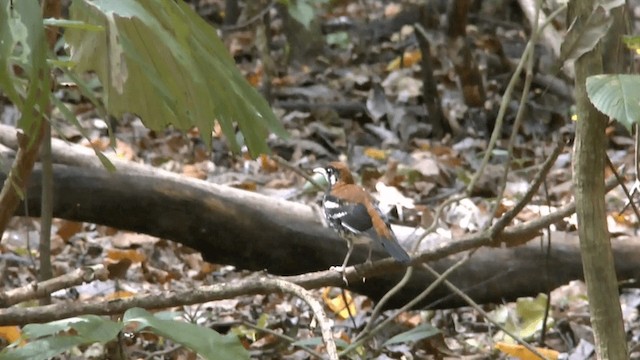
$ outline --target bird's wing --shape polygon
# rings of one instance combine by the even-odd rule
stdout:
[[[343,226],[356,234],[365,232],[373,227],[372,220],[365,206],[359,203],[352,203],[331,195],[326,195],[323,203],[325,213],[329,221],[334,221],[338,222]]]

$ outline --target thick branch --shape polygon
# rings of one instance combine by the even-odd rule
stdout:
[[[217,263],[231,264],[243,269],[262,270],[281,275],[302,274],[326,269],[341,262],[347,247],[330,229],[324,229],[308,206],[200,181],[134,164],[113,160],[119,170],[112,174],[103,169],[93,153],[87,149],[78,150],[54,141],[54,159],[79,166],[55,166],[54,171],[54,217],[103,224],[121,229],[144,233],[175,241],[200,251],[206,260]],[[460,288],[469,289],[469,295],[479,303],[496,302],[546,291],[546,285],[532,277],[545,265],[544,253],[536,243],[514,248],[498,249],[489,248],[478,251],[466,265],[455,271],[449,279]],[[533,222],[507,228],[491,240],[489,233],[475,234],[453,241],[449,240],[423,247],[420,254],[413,256],[413,262],[430,261],[437,271],[442,272],[457,260],[455,254],[499,241],[508,243],[535,238],[541,229],[571,213],[574,207],[570,204],[556,212]],[[402,267],[388,259],[383,261],[348,268],[347,275],[351,289],[378,300],[401,276]],[[554,241],[549,265],[553,272],[548,286],[552,288],[581,277],[581,266],[577,241]],[[388,304],[397,308],[422,291],[434,278],[424,271],[417,271],[408,286]],[[307,288],[343,285],[339,274],[331,271],[300,275],[295,282]],[[634,250],[619,244],[615,254],[620,258],[619,279],[637,278],[636,265],[640,256],[635,256]],[[39,212],[40,171],[35,170],[28,193],[29,214],[37,216]],[[422,305],[438,301],[450,294],[445,288],[438,288]],[[354,264],[366,260],[367,249],[357,247],[354,253]],[[438,307],[454,307],[463,303],[454,297],[438,303]],[[383,256],[383,251],[374,251],[374,258]],[[0,126],[0,143],[4,140]],[[360,280],[366,275],[366,283]]]

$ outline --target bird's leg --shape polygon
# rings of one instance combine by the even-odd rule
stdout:
[[[373,262],[371,261],[372,251],[373,246],[372,246],[371,242],[368,243],[369,249],[367,260],[366,262],[369,263]]]
[[[354,246],[353,241],[349,239],[346,239],[347,241],[348,250],[343,262],[341,266],[339,267],[331,267],[331,270],[334,270],[342,273],[342,277],[344,282],[348,285],[348,282],[346,278],[345,273],[346,267],[352,253]]]

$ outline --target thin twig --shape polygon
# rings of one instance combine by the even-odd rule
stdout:
[[[632,194],[628,190],[624,183],[624,179],[622,179],[608,155],[609,154],[605,154],[606,158],[607,164],[613,173],[618,182],[626,196],[635,214],[637,219],[640,219],[640,213],[633,199]]]
[[[555,148],[536,175],[531,186],[514,207],[505,213],[489,230],[492,236],[502,231],[531,200],[536,193],[546,177],[547,174],[564,148],[564,142],[558,141]]]
[[[251,323],[246,321],[242,321],[241,324],[245,326],[261,332],[267,333],[275,337],[279,338],[304,351],[317,358],[322,359],[323,355],[310,348],[304,345],[296,344],[297,340],[284,334],[278,332],[265,327],[260,327]]]
[[[375,322],[385,307],[387,303],[395,294],[399,293],[402,288],[408,284],[410,279],[414,272],[413,266],[409,266],[401,280],[395,284],[393,288],[388,291],[377,303],[373,310],[365,327],[362,332],[366,333],[374,326]]]
[[[268,278],[260,280],[286,293],[292,294],[298,297],[307,303],[310,307],[315,317],[319,324],[323,341],[325,344],[328,355],[331,360],[338,360],[338,354],[336,345],[333,336],[330,322],[327,318],[322,305],[315,298],[309,291],[302,287],[293,283],[284,280],[280,278]]]
[[[473,176],[467,187],[466,191],[469,195],[474,188],[478,180],[483,173],[488,163],[502,128],[506,111],[516,84],[519,80],[519,78],[524,66],[526,58],[530,56],[535,44],[531,40],[528,41],[522,56],[503,94],[494,129],[492,134],[486,151],[479,168]],[[552,13],[540,27],[538,32],[543,30],[553,19],[561,13],[561,12],[557,10]]]
[[[479,305],[457,287],[447,280],[443,279],[443,283],[453,292],[459,296],[472,307],[477,311],[489,322],[496,326],[506,334],[513,338],[517,342],[523,346],[537,356],[542,359],[546,359],[536,348],[532,346],[510,331],[506,329],[485,312]],[[439,279],[442,275],[425,263],[421,265],[430,272]]]
[[[279,156],[274,154],[275,155],[271,155],[271,159],[275,161],[279,165],[295,173],[306,180],[317,188],[321,191],[325,191],[327,186],[322,186],[315,181],[312,176],[311,176],[306,172],[295,166],[291,164],[286,160]]]
[[[464,257],[436,278],[425,290],[402,307],[398,309],[394,316],[391,316],[380,323],[376,325],[376,327],[368,331],[362,331],[353,342],[338,355],[344,356],[358,347],[367,340],[386,327],[389,323],[393,321],[397,315],[414,307],[421,301],[446,279],[452,272],[467,262],[475,251],[476,250],[472,250]]]
[[[272,1],[264,7],[260,12],[249,19],[239,24],[234,25],[230,25],[221,27],[221,29],[225,32],[235,31],[240,30],[247,27],[251,25],[257,21],[263,18],[266,13],[274,6],[275,2],[276,1]]]
[[[533,68],[535,47],[533,47],[529,53],[520,60],[526,62],[525,78],[518,109],[507,148],[507,160],[505,164],[497,195],[489,212],[490,219],[484,225],[485,229],[489,227],[503,198],[506,187],[511,166],[511,160],[513,157],[513,150],[525,112],[527,100],[529,96],[529,92],[533,78]],[[536,44],[539,33],[537,30],[539,22],[535,21],[533,25],[531,36],[529,42]],[[540,1],[538,1],[535,14],[536,20],[539,16],[540,6]]]

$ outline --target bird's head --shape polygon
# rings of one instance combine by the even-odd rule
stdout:
[[[312,171],[315,173],[318,173],[323,175],[328,183],[332,187],[339,183],[346,184],[354,184],[354,180],[349,169],[344,163],[340,162],[332,162],[323,167],[316,168]]]

